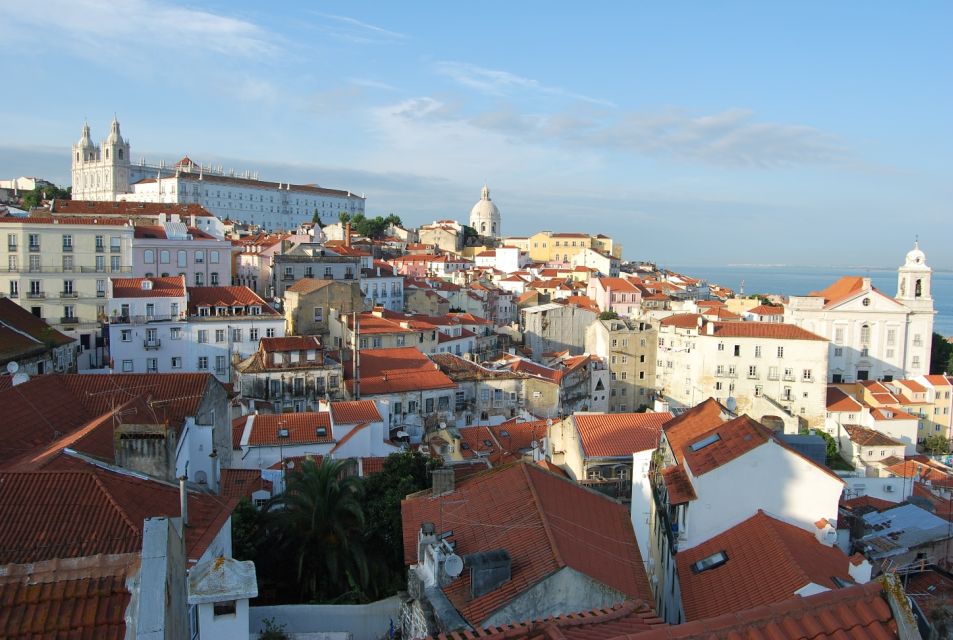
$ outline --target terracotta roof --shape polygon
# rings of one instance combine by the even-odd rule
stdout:
[[[196,204],[154,203],[117,201],[99,201],[65,200],[57,199],[52,208],[54,213],[63,214],[92,215],[117,215],[126,217],[147,216],[157,216],[161,213],[170,214],[178,214],[183,221],[192,215],[206,217],[213,217],[212,213],[200,205]]]
[[[112,278],[112,298],[175,297],[186,297],[185,276],[170,276],[168,277],[134,278]],[[148,282],[148,288],[143,287]]]
[[[686,442],[681,452],[684,462],[696,477],[715,469],[768,442],[772,434],[771,430],[750,418],[746,414],[715,427],[708,432]],[[698,441],[717,435],[717,440],[695,451],[690,450]]]
[[[897,640],[897,626],[882,587],[877,581],[830,591],[804,597],[797,597],[680,625],[664,627],[639,634],[624,636],[624,640],[807,640]]]
[[[416,563],[418,533],[423,522],[434,522],[440,533],[452,530],[456,553],[463,555],[506,548],[512,560],[512,578],[495,590],[475,598],[470,598],[470,580],[468,571],[443,589],[452,604],[470,624],[477,625],[540,581],[567,566],[630,598],[650,599],[651,592],[635,539],[628,510],[622,505],[598,493],[585,489],[534,464],[521,462],[478,474],[458,484],[453,492],[435,498],[426,493],[402,501],[404,555],[406,564]],[[592,522],[599,522],[598,543],[593,544]]]
[[[445,373],[453,380],[457,382],[491,379],[519,379],[521,375],[507,370],[495,370],[487,368],[453,354],[445,353],[441,354],[432,354],[430,357],[440,368]]]
[[[903,442],[898,441],[880,432],[855,424],[845,424],[844,428],[851,440],[860,446],[869,446],[873,447],[886,446],[905,446]]]
[[[144,518],[157,516],[176,517],[180,511],[179,490],[177,486],[94,465],[71,456],[62,455],[43,471],[0,474],[0,563],[17,563],[100,554],[135,553],[141,550]],[[236,501],[189,491],[188,504],[189,526],[185,533],[188,558],[196,560],[202,555],[231,515]]]
[[[953,386],[953,377],[944,375],[936,374],[926,375],[925,377],[928,382],[935,386]]]
[[[386,349],[369,349],[361,352],[360,375],[360,393],[366,395],[374,395],[412,391],[456,388],[456,384],[439,369],[428,357],[414,347]],[[351,367],[345,365],[344,369],[347,386],[352,389],[354,384]]]
[[[320,337],[315,335],[310,335],[306,336],[292,336],[265,338],[260,338],[260,348],[264,351],[269,353],[280,352],[319,350],[321,349]]]
[[[367,476],[382,472],[387,458],[386,456],[379,456],[377,457],[365,457],[361,458],[361,461],[363,476]]]
[[[692,329],[699,330],[703,320],[701,314],[681,313],[663,318],[660,322],[660,326],[670,326],[683,329]]]
[[[859,508],[869,508],[878,511],[883,511],[892,508],[897,504],[883,499],[865,495],[845,500],[841,500],[841,506],[853,511]]]
[[[584,453],[587,457],[630,457],[634,452],[657,449],[663,424],[674,417],[670,412],[659,413],[574,414],[571,419],[579,435]]]
[[[726,420],[726,409],[712,397],[669,421],[663,427],[666,438],[676,458],[680,461],[684,458],[683,449],[688,447],[691,443],[699,439],[705,434],[722,425]]]
[[[812,583],[831,589],[837,588],[833,576],[849,582],[848,557],[838,547],[825,547],[810,532],[775,519],[760,511],[756,515],[695,547],[679,552],[676,556],[685,620],[693,621],[796,598],[795,592]],[[723,551],[728,557],[724,564],[700,571],[693,570],[694,563]]]
[[[333,442],[334,438],[332,431],[330,416],[327,412],[300,412],[253,416],[248,442],[249,446],[268,446],[328,443]],[[279,430],[287,430],[288,436],[279,435]],[[318,428],[324,428],[324,435],[318,435]]]
[[[440,640],[609,640],[626,635],[637,634],[666,625],[649,604],[641,600],[628,600],[611,608],[581,612],[530,622],[521,622],[498,627],[478,628],[471,631],[454,632],[437,636]]]
[[[741,322],[728,322],[724,323],[715,323],[714,335],[720,337],[733,337],[756,338],[801,340],[827,341],[827,339],[794,325],[781,323]]]
[[[330,410],[335,424],[349,425],[367,422],[377,422],[383,420],[373,400],[359,400],[357,401],[342,401],[330,403]]]
[[[0,390],[0,404],[4,409],[5,420],[0,425],[0,469],[44,451],[58,442],[67,447],[68,437],[95,421],[103,421],[107,416],[105,437],[68,444],[73,448],[112,461],[112,418],[115,413],[116,422],[134,424],[144,409],[155,414],[149,419],[161,423],[167,423],[176,431],[181,428],[187,416],[195,416],[210,384],[220,384],[209,374],[183,373],[179,374],[104,374],[100,375],[60,374],[37,376],[22,384]],[[126,405],[138,407],[135,412],[127,416],[115,412]],[[135,402],[139,397],[145,402],[145,407]]]
[[[603,289],[615,292],[639,292],[640,290],[632,283],[627,279],[616,277],[595,278],[593,281],[599,284]]]
[[[135,580],[140,566],[140,557],[138,552],[107,556],[97,555],[83,558],[59,559],[31,564],[17,564],[0,566],[0,637],[11,639],[69,639],[126,640],[126,614],[132,597],[126,582]]]
[[[662,469],[661,473],[662,479],[665,485],[670,504],[682,504],[697,499],[697,495],[689,477],[682,466],[677,465],[673,465]]]
[[[194,316],[198,315],[197,307],[211,307],[222,306],[230,308],[236,306],[260,306],[263,316],[271,315],[276,317],[278,313],[253,291],[247,287],[241,286],[211,286],[207,287],[187,287],[189,310],[189,314]]]
[[[48,351],[52,348],[70,344],[75,340],[52,328],[48,324],[8,298],[4,297],[0,299],[0,364],[13,360],[37,356]]]
[[[232,468],[230,469],[221,469],[220,478],[220,493],[223,497],[238,499],[244,497],[250,498],[256,491],[266,491],[270,496],[272,492],[272,482],[263,478],[261,470],[257,469],[244,469]]]
[[[858,412],[862,411],[863,407],[859,402],[842,390],[834,386],[828,386],[827,391],[827,411],[832,412]]]
[[[540,443],[547,436],[548,428],[547,421],[543,420],[519,422],[514,419],[488,428],[503,452],[510,455],[514,459],[531,450],[534,442]]]
[[[826,288],[819,291],[814,291],[807,295],[814,297],[822,297],[827,305],[844,299],[854,295],[864,289],[864,278],[857,276],[844,276]]]
[[[784,315],[784,306],[767,305],[763,304],[749,310],[748,313],[755,315],[769,316],[778,315]]]

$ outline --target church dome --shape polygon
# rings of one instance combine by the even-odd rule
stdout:
[[[79,141],[77,146],[84,149],[93,146],[90,138],[90,131],[88,123],[84,123],[81,139]]]
[[[114,117],[109,135],[107,138],[106,143],[110,145],[123,144],[123,140],[120,133],[120,127],[117,119]]]
[[[905,266],[926,266],[925,261],[925,254],[919,247],[918,241],[916,241],[913,249],[906,254]]]
[[[488,186],[484,185],[480,199],[472,208],[470,214],[470,226],[474,228],[480,235],[491,236],[496,236],[499,234],[501,215],[499,209],[490,198]]]

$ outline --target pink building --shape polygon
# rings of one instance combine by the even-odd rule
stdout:
[[[601,311],[614,311],[621,316],[634,316],[640,313],[642,294],[641,289],[631,282],[622,278],[605,277],[590,279],[586,295],[595,302]]]
[[[135,226],[132,245],[133,253],[133,277],[155,277],[184,276],[188,285],[203,286],[218,286],[232,283],[232,245],[228,240],[220,239],[195,227],[190,221],[184,221],[176,214],[159,214],[155,224],[139,224]]]

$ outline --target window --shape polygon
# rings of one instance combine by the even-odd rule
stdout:
[[[425,401],[425,413],[432,414],[434,411],[434,398],[426,398]]]
[[[204,356],[200,356],[197,360],[197,370],[208,370],[208,357]]]
[[[75,309],[74,305],[65,305],[63,309],[63,321],[72,320],[76,318],[75,313]]]
[[[29,251],[40,251],[40,234],[29,234],[28,238],[29,240]]]
[[[17,251],[18,237],[15,233],[9,233],[8,236],[8,250],[12,252]]]
[[[249,331],[249,340],[252,342],[257,342],[259,339],[259,329],[255,328],[251,328]]]
[[[232,341],[238,343],[242,341],[242,328],[233,328],[232,331]]]
[[[204,264],[205,260],[205,254],[204,250],[196,250],[194,254],[194,260],[196,264]]]
[[[733,352],[735,357],[740,356],[740,345],[734,345]]]
[[[187,251],[183,250],[177,250],[177,266],[181,268],[187,267]]]
[[[914,368],[919,368],[920,366],[920,357],[918,356],[913,356],[912,359],[911,366]]]
[[[37,272],[41,271],[40,255],[30,255],[29,258],[29,271],[33,272]]]
[[[200,272],[197,272],[193,275],[195,275],[195,286],[204,286],[204,274]]]
[[[18,257],[15,255],[9,255],[8,258],[8,271],[13,272],[18,272]]]
[[[760,345],[756,345],[758,346],[755,346],[755,354],[754,354],[756,358],[760,358],[761,357],[762,349]]]
[[[755,397],[762,397],[763,393],[763,386],[761,385],[756,385],[755,388],[755,392],[754,390]]]
[[[110,236],[110,253],[119,253],[121,249],[120,250],[121,244],[121,236]]]
[[[323,307],[314,307],[314,311],[313,316],[314,322],[323,322]]]
[[[103,252],[105,248],[105,241],[103,235],[96,235],[95,238],[95,252]]]
[[[836,328],[835,331],[835,337],[834,342],[839,345],[843,344],[844,338],[844,332],[843,328]]]
[[[229,601],[215,602],[213,605],[213,617],[216,617],[226,615],[236,615],[236,600],[231,600]]]
[[[122,372],[133,372],[134,369],[133,364],[133,360],[127,359],[122,361]]]
[[[12,279],[9,284],[10,293],[9,296],[11,298],[18,298],[18,281]]]
[[[182,365],[182,358],[180,357],[172,357],[171,360],[171,368],[174,369],[181,369]]]
[[[266,331],[266,337],[271,338],[275,337],[275,329],[273,328],[267,328]]]
[[[886,344],[889,346],[894,346],[896,339],[896,329],[888,329],[886,337]],[[919,336],[916,337],[919,338]]]
[[[96,279],[96,294],[98,298],[104,298],[106,294],[106,281],[103,279]]]
[[[862,345],[868,345],[870,341],[870,329],[869,325],[865,324],[861,326],[860,335],[860,340]]]
[[[777,346],[777,358],[783,358],[784,356],[784,348],[783,346],[779,346],[778,348]]]
[[[226,372],[226,356],[220,355],[216,356],[215,367],[216,373],[222,374]]]
[[[813,381],[813,377],[812,370],[810,369],[804,369],[802,373],[802,380],[806,382],[810,382]]]
[[[144,252],[144,262],[147,264],[155,264],[155,249],[146,249]]]
[[[181,339],[182,332],[181,328],[177,327],[172,327],[174,328],[170,328],[170,339],[177,340]]]
[[[758,373],[757,366],[749,366],[748,373],[748,377],[751,378],[756,378],[758,377]]]
[[[146,369],[147,373],[154,373],[158,372],[158,358],[147,358],[146,363]]]
[[[68,234],[64,234],[62,237],[62,250],[65,252],[73,250],[73,239],[72,235]]]
[[[170,264],[170,250],[161,250],[159,254],[159,264]]]
[[[843,355],[843,348],[841,347],[835,347],[834,350],[834,356],[837,357],[842,357]]]
[[[75,293],[74,286],[74,280],[63,280],[63,288],[62,293],[66,296],[71,296]]]
[[[215,329],[215,342],[220,343],[225,342],[225,333],[226,333],[224,329]]]
[[[862,305],[865,307],[869,307],[871,303],[871,301],[870,299],[865,297],[862,301]]]
[[[208,343],[209,340],[208,335],[208,330],[198,330],[197,335],[197,343]]]
[[[131,342],[131,330],[127,329],[120,330],[120,337],[122,342]]]
[[[120,272],[121,268],[120,256],[110,256],[110,268],[112,272]]]
[[[212,272],[210,275],[210,284],[214,286],[220,285],[219,284],[219,273],[217,272]]]
[[[105,256],[95,256],[95,268],[96,272],[105,272]]]

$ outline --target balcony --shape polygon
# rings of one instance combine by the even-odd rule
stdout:
[[[27,292],[26,297],[28,299],[45,299],[45,292],[35,291]]]
[[[99,298],[105,298],[106,296],[106,292],[101,290],[98,290],[96,294],[96,297]]]
[[[145,338],[143,342],[144,349],[149,350],[156,350],[161,348],[161,339],[156,338],[152,339]]]
[[[11,252],[17,252],[18,248],[18,245],[14,243],[15,244],[8,244],[8,251]]]
[[[107,320],[111,324],[146,324],[156,322],[162,322],[185,321],[185,314],[171,315],[131,315],[125,314],[112,316]]]
[[[110,252],[113,253],[120,253],[121,251],[121,247],[117,245],[114,245],[110,247]]]
[[[287,274],[287,273],[282,275],[282,281],[291,281],[295,280],[295,276],[292,274]]]
[[[784,374],[783,376],[783,380],[789,382],[794,382],[796,377],[792,374]]]
[[[64,244],[62,247],[62,252],[73,252],[73,245],[68,245]]]
[[[74,291],[62,291],[59,295],[60,298],[78,298],[78,293]]]
[[[30,244],[29,247],[29,251],[32,252],[39,252],[41,251],[40,246],[39,244]]]
[[[65,325],[68,324],[79,324],[79,318],[75,316],[64,316],[60,318],[60,323]]]
[[[132,266],[108,267],[104,266],[102,267],[98,267],[80,266],[80,273],[132,273]]]

